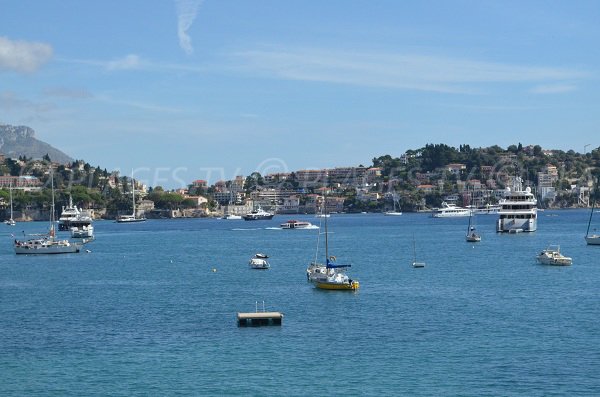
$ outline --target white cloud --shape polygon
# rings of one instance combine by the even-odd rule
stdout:
[[[130,70],[139,69],[141,66],[141,62],[140,57],[134,54],[130,54],[122,58],[107,62],[106,64],[106,68],[111,71],[116,70]]]
[[[28,73],[35,72],[40,66],[48,61],[53,56],[53,50],[51,46],[45,43],[21,41],[15,41],[11,40],[6,37],[0,37],[0,71],[5,70],[11,70],[23,73]]]
[[[15,93],[10,91],[9,91],[0,92],[0,109],[4,112],[17,112],[21,111],[37,113],[42,113],[50,111],[55,109],[54,105],[50,103],[40,103],[34,102],[30,100],[21,98]]]
[[[190,36],[187,32],[192,25],[197,14],[199,6],[200,6],[203,0],[175,0],[178,23],[178,35],[180,47],[189,55],[193,54],[193,49]]]
[[[178,108],[169,107],[158,105],[119,98],[121,99],[116,99],[111,96],[105,94],[101,94],[94,97],[96,100],[113,105],[126,106],[133,108],[155,112],[168,113],[178,113],[182,110]]]
[[[239,52],[234,55],[244,61],[241,67],[254,73],[260,73],[270,77],[293,80],[315,81],[365,86],[419,90],[424,91],[459,93],[476,92],[480,90],[480,84],[487,83],[550,82],[560,80],[584,78],[586,74],[582,71],[549,67],[526,66],[489,62],[432,55],[352,52],[318,49],[288,49],[284,50],[259,50]]]
[[[557,94],[575,91],[578,88],[574,85],[570,84],[562,84],[553,84],[541,85],[537,86],[530,90],[531,93],[538,94]]]

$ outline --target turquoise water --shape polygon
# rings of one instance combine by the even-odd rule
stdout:
[[[495,216],[477,216],[477,225],[484,241],[471,245],[464,241],[467,219],[433,219],[424,214],[405,214],[399,218],[376,215],[333,215],[330,219],[330,252],[339,262],[353,264],[349,274],[361,282],[360,292],[319,291],[306,281],[305,267],[314,258],[317,230],[272,230],[288,216],[277,216],[271,221],[246,222],[204,219],[150,221],[131,225],[100,221],[95,223],[97,240],[87,246],[92,253],[52,256],[15,256],[12,250],[10,233],[42,231],[46,223],[18,224],[16,228],[0,225],[0,357],[0,396],[269,395],[551,396],[600,396],[600,260],[600,247],[585,246],[584,237],[588,211],[541,211],[537,233],[510,235],[494,233]],[[254,311],[256,304],[285,313],[282,327],[237,328],[235,318],[237,311]],[[561,251],[574,259],[572,267],[549,267],[536,264],[534,256],[549,244],[561,244]],[[267,271],[250,270],[248,260],[256,252],[269,253],[272,267]],[[422,269],[412,269],[414,234],[418,260],[428,264]],[[318,218],[295,216],[318,224]]]

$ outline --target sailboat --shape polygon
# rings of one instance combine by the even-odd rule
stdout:
[[[416,256],[416,242],[414,234],[413,236],[413,259],[412,266],[415,268],[421,268],[425,267],[425,263],[423,262],[418,262]]]
[[[136,212],[135,189],[135,181],[133,178],[133,171],[132,173],[132,195],[133,207],[133,211],[131,215],[120,215],[116,220],[117,223],[128,223],[141,222],[146,221],[146,218],[142,216],[143,217],[137,217]]]
[[[14,244],[15,254],[54,254],[75,253],[79,252],[83,244],[73,243],[68,240],[60,240],[56,239],[55,223],[55,210],[54,191],[53,174],[51,174],[52,197],[50,217],[50,227],[48,233],[44,235],[39,235],[34,238],[26,240],[16,240],[15,238]]]
[[[472,222],[473,214],[473,209],[470,210],[468,229],[467,230],[466,237],[466,241],[469,242],[479,242],[481,241],[481,237],[480,235],[476,233],[474,223]]]
[[[590,228],[592,220],[592,218],[594,213],[595,201],[593,201],[589,219],[585,238],[587,245],[600,245],[600,235],[599,235],[595,233],[590,235]],[[596,230],[597,229],[592,230],[595,232]]]
[[[5,225],[6,224],[10,226],[15,226],[16,224],[15,220],[13,218],[13,203],[12,186],[12,182],[9,186],[10,204],[10,219],[5,221]]]
[[[396,194],[394,192],[393,197],[393,209],[394,210],[385,212],[385,215],[388,216],[398,216],[402,215],[402,212],[397,210],[398,199]]]
[[[329,218],[330,216],[330,214],[326,213],[324,206],[324,196],[321,196],[321,197],[323,200],[323,202],[321,210],[317,211],[316,217],[319,218]]]
[[[354,291],[359,288],[359,282],[349,278],[344,270],[352,265],[340,265],[335,263],[337,257],[329,255],[328,242],[328,234],[327,217],[324,217],[325,253],[325,264],[317,263],[319,237],[317,241],[317,253],[315,256],[315,261],[310,264],[307,269],[307,276],[308,280],[314,283],[316,288],[330,290],[341,290]]]

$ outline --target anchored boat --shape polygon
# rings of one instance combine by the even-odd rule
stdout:
[[[547,248],[539,253],[536,257],[537,261],[542,264],[560,266],[568,266],[572,264],[572,258],[564,256],[560,252],[560,248],[558,245],[554,245]]]
[[[504,199],[500,200],[501,209],[499,211],[499,218],[497,221],[497,232],[519,233],[522,232],[533,232],[537,230],[537,201],[530,188],[522,189],[522,179],[519,177],[515,177],[513,189],[507,187]]]
[[[26,240],[14,240],[14,246],[15,254],[53,254],[76,253],[80,252],[82,245],[81,243],[75,243],[68,240],[62,240],[56,239],[55,222],[55,218],[54,214],[55,210],[53,174],[51,175],[52,197],[50,217],[50,227],[47,234],[39,235],[33,238]]]
[[[313,282],[316,288],[328,290],[341,290],[354,291],[358,289],[360,285],[358,281],[350,278],[345,271],[352,265],[340,265],[336,263],[336,256],[329,256],[328,245],[328,234],[327,217],[324,218],[325,252],[325,264],[317,262],[319,244],[319,236],[317,242],[317,250],[315,256],[315,261],[310,264],[307,268],[307,277],[309,281]],[[321,234],[319,230],[318,236]]]

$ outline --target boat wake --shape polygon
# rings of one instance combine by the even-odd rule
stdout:
[[[234,228],[230,230],[234,231],[250,231],[261,230],[261,228]]]

